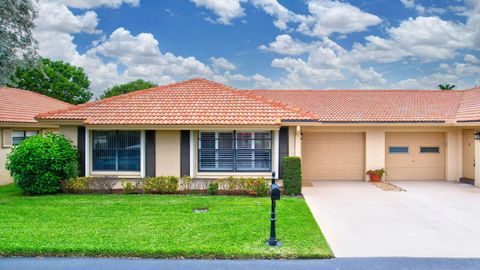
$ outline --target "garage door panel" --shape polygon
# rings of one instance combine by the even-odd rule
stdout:
[[[445,150],[444,152],[445,137],[444,133],[386,133],[386,162],[387,180],[441,180],[445,179]],[[390,153],[389,147],[408,147],[408,153]],[[439,147],[439,153],[420,153],[421,147]]]
[[[302,143],[303,147],[302,154],[303,179],[308,180],[362,180],[364,172],[364,138],[362,133],[304,133]]]

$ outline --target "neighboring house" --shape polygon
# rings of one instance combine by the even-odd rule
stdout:
[[[5,169],[5,165],[7,154],[10,153],[12,146],[17,144],[26,138],[50,131],[58,131],[58,125],[52,124],[40,124],[33,118],[37,113],[68,108],[74,106],[67,103],[30,91],[23,90],[5,87],[0,87],[0,185],[11,182],[9,172]]]
[[[123,177],[140,177],[165,175],[190,176],[196,178],[214,178],[233,175],[250,176],[281,177],[281,159],[285,156],[302,156],[303,180],[366,180],[365,170],[386,168],[388,180],[444,180],[457,181],[461,178],[480,183],[480,171],[475,171],[474,158],[480,159],[480,140],[474,140],[474,133],[480,126],[480,89],[460,91],[380,90],[239,90],[203,79],[194,79],[182,82],[139,91],[77,106],[60,111],[40,114],[36,118],[41,124],[60,125],[60,131],[73,140],[81,152],[82,174],[87,176],[112,175]]]

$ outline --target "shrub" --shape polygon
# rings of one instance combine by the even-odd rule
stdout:
[[[209,184],[207,189],[207,193],[210,195],[214,195],[218,193],[219,187],[219,183],[215,181],[214,181],[210,183]]]
[[[253,196],[267,196],[269,190],[268,185],[266,181],[263,177],[258,177],[260,178],[249,178],[245,179],[244,186],[244,187],[248,194],[252,195]]]
[[[63,188],[64,192],[69,193],[85,193],[89,191],[89,183],[90,177],[77,177],[79,178],[74,178],[64,181],[63,182]]]
[[[171,194],[175,193],[178,189],[179,179],[179,177],[173,176],[161,176],[159,177],[152,177],[146,178],[142,186],[142,188],[145,192],[150,193]]]
[[[17,186],[24,192],[28,194],[41,194],[54,193],[60,191],[62,187],[61,182],[78,176],[78,152],[63,135],[49,133],[44,136],[39,135],[28,138],[13,148],[12,152],[8,156],[6,166],[13,178]]]
[[[296,157],[292,156],[293,157],[283,157],[283,184],[285,193],[289,195],[296,195],[301,194],[301,182],[302,178],[301,165],[301,161],[300,157]]]
[[[132,182],[122,182],[123,193],[128,194],[135,194],[137,190],[137,185]]]
[[[191,190],[192,186],[192,178],[188,176],[184,176],[179,179],[179,183],[178,185],[180,189],[186,191]]]

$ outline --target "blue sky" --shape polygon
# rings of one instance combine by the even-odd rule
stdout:
[[[197,77],[203,77],[241,88],[334,89],[433,89],[440,83],[454,83],[461,89],[473,87],[480,82],[480,5],[477,0],[343,0],[164,0],[160,1],[148,0],[40,0],[35,33],[41,55],[55,59],[61,59],[84,68],[92,82],[92,88],[97,94],[107,87],[140,78],[162,84]]]

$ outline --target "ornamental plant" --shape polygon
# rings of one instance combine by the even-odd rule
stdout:
[[[283,157],[283,183],[285,194],[290,195],[296,195],[301,194],[301,186],[302,176],[301,165],[301,161],[300,157],[292,156],[288,157]]]
[[[12,176],[15,183],[24,193],[33,195],[42,194],[55,193],[61,191],[62,187],[61,182],[63,181],[78,177],[78,151],[72,146],[70,141],[63,136],[58,134],[49,133],[44,136],[40,135],[31,137],[23,141],[18,145],[13,147],[12,152],[8,155],[6,166]]]
[[[248,194],[252,196],[267,196],[269,191],[267,182],[266,181],[263,177],[258,177],[260,178],[249,178],[245,179],[244,186],[245,189]]]

